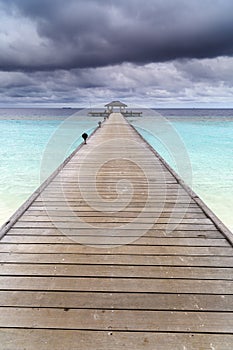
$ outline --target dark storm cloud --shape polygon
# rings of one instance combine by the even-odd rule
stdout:
[[[211,58],[219,56],[233,56],[233,0],[145,0],[119,0],[115,1],[105,0],[16,0],[0,0],[1,17],[6,20],[0,31],[0,48],[0,70],[22,70],[26,71],[101,67],[129,62],[140,64],[144,64],[152,62],[162,62],[184,58]]]

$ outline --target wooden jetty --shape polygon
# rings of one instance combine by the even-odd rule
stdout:
[[[125,117],[140,117],[142,116],[142,112],[134,110],[127,110],[126,107],[129,107],[124,103],[123,103],[120,101],[113,101],[105,105],[106,109],[103,111],[104,110],[95,111],[91,110],[88,114],[94,117],[102,117],[107,118],[111,113],[115,112],[119,112]]]
[[[104,111],[92,111],[88,112],[88,116],[89,115],[93,117],[105,118],[109,117],[109,111],[108,113],[105,109]]]
[[[195,194],[190,191],[128,123],[120,113],[113,113],[80,149],[62,165],[16,214],[2,230],[0,275],[0,346],[1,350],[42,349],[116,350],[120,349],[135,350],[148,349],[181,350],[233,350],[233,251],[231,234]]]

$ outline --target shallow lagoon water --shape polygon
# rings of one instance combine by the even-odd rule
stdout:
[[[91,133],[96,126],[96,120],[78,114],[77,118],[74,120],[69,116],[74,114],[74,110],[64,110],[58,109],[49,110],[41,109],[9,110],[5,109],[0,111],[0,128],[1,132],[0,145],[0,225],[4,223],[35,190],[40,184],[43,179],[41,179],[41,166],[46,153],[51,152],[51,164],[48,170],[48,176],[60,163],[62,159],[56,159],[56,155],[59,153],[65,158],[82,142],[81,135],[84,131]],[[59,150],[59,146],[64,148],[64,143],[59,142],[59,133],[63,135],[63,139],[67,144],[65,149]],[[57,140],[52,151],[50,144],[53,139]],[[70,138],[71,133],[76,137]]]
[[[132,123],[145,138],[181,176],[219,217],[233,232],[233,218],[232,214],[233,200],[233,110],[161,110],[154,115],[131,119]],[[51,140],[60,128],[68,141],[64,152],[65,157],[82,141],[80,137],[83,131],[91,132],[97,125],[96,118],[87,117],[80,111],[55,109],[9,110],[0,110],[0,128],[1,132],[0,147],[0,170],[1,174],[0,185],[0,221],[2,225],[39,185],[41,180],[40,173],[42,160]],[[75,142],[68,140],[71,132],[77,136]],[[57,154],[59,146],[58,142],[50,152]],[[77,112],[77,118],[68,123],[73,112]],[[51,171],[60,164],[55,162]],[[158,123],[158,115],[163,116]]]
[[[164,140],[161,130],[151,123],[151,118],[148,118],[150,122],[137,121],[133,122],[142,135],[162,156],[176,171],[185,181],[204,201],[233,233],[233,218],[232,214],[233,204],[233,115],[226,111],[227,116],[222,115],[219,117],[215,111],[210,110],[206,110],[205,115],[199,116],[166,116],[171,128],[168,135],[169,143],[168,147]],[[183,149],[175,152],[172,146],[174,135],[180,137],[180,147]],[[184,154],[188,155],[188,160],[183,157]],[[183,110],[182,113],[188,113]]]

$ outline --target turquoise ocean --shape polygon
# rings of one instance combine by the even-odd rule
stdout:
[[[233,109],[162,109],[160,110],[145,110],[142,117],[135,118],[131,117],[129,120],[143,136],[181,176],[216,214],[231,231],[233,231],[233,217],[232,213],[233,205]],[[59,164],[66,157],[82,142],[81,135],[84,131],[91,133],[97,125],[99,119],[87,116],[87,112],[83,110],[69,109],[0,109],[0,129],[1,133],[0,144],[0,224],[4,224],[8,219],[39,185],[44,179],[41,175],[41,169],[48,153],[53,160],[47,172],[48,176]]]

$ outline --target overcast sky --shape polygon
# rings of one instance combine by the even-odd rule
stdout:
[[[0,106],[31,106],[36,105],[51,106],[89,106],[117,99],[133,104],[155,107],[233,107],[233,0],[0,0]]]

